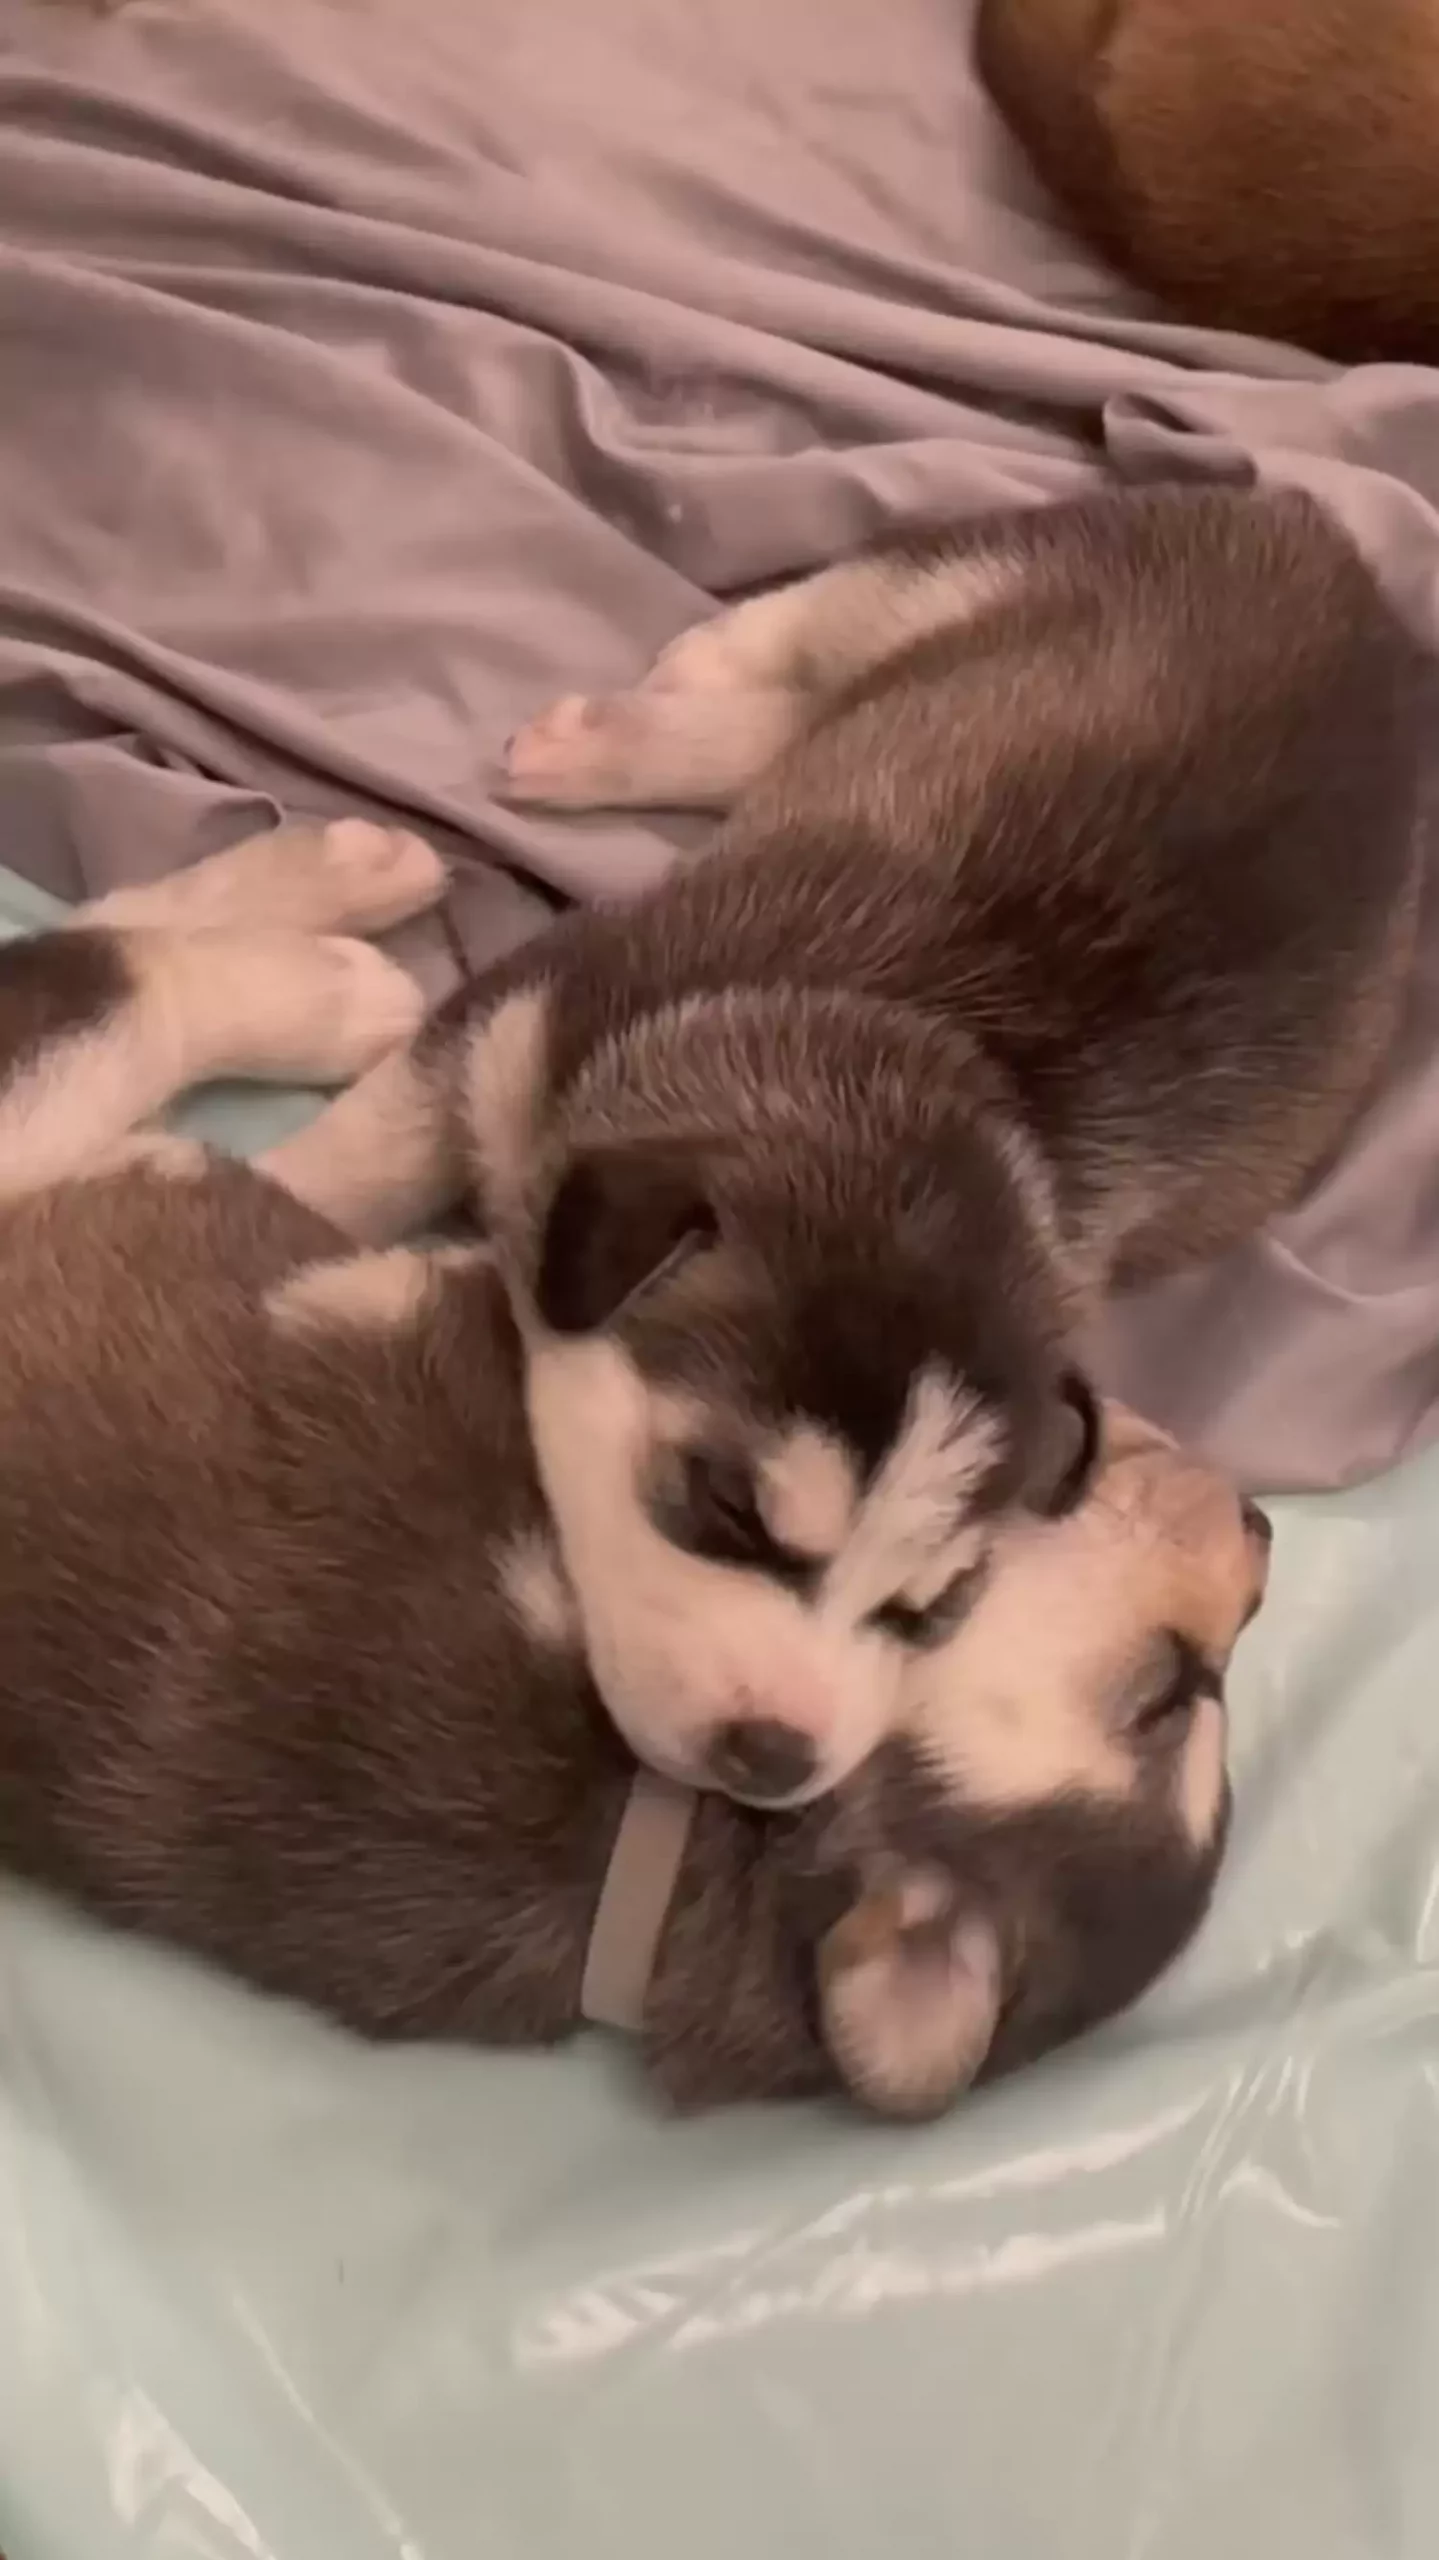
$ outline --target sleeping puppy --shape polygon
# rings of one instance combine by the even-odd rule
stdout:
[[[594,1688],[528,1440],[522,1347],[496,1263],[484,1247],[359,1253],[274,1183],[185,1139],[128,1132],[183,1084],[216,1073],[340,1076],[413,1021],[414,993],[378,955],[298,929],[386,922],[437,893],[438,866],[414,841],[355,824],[247,848],[0,955],[0,1422],[0,1860],[18,1875],[374,2036],[552,2042],[590,2015],[634,2028],[656,2088],[680,2104],[843,2087],[889,2115],[928,2113],[980,2075],[1014,2067],[1132,2000],[1185,1943],[1206,1907],[1226,1832],[1223,1670],[1264,1583],[1267,1535],[1228,1486],[1122,1415],[1086,1499],[1063,1521],[1004,1539],[967,1622],[917,1662],[895,1731],[829,1803],[766,1819],[719,1795],[694,1801],[638,1775]]]
[[[709,855],[624,912],[572,917],[513,957],[274,1161],[276,1175],[349,1233],[379,1241],[466,1188],[493,1233],[524,1341],[529,1424],[600,1691],[631,1746],[653,1765],[769,1805],[802,1803],[853,1771],[893,1723],[904,1674],[973,1604],[999,1523],[1060,1515],[1083,1496],[1097,1450],[1096,1406],[1073,1346],[1103,1292],[1221,1250],[1293,1198],[1340,1137],[1386,1045],[1413,933],[1423,707],[1416,656],[1346,539],[1305,496],[1159,490],[991,519],[899,544],[746,604],[681,639],[632,695],[562,704],[511,744],[511,794],[555,805],[736,802]]]
[[[1102,254],[1168,300],[1179,314],[1208,325],[1294,341],[1341,362],[1439,362],[1439,19],[1427,0],[1111,0],[981,0],[976,23],[979,70],[1059,203]]]

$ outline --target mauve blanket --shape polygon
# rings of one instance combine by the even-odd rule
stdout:
[[[498,743],[553,690],[621,684],[713,598],[816,565],[913,516],[1043,500],[1110,475],[1247,474],[1309,485],[1344,517],[1414,626],[1439,639],[1439,375],[1392,367],[1339,375],[1293,352],[1167,326],[1065,241],[974,85],[965,0],[128,0],[0,0],[0,858],[67,895],[174,866],[284,807],[404,813],[459,859],[454,925],[473,959],[497,953],[564,897],[637,889],[687,840],[680,827],[520,821],[493,799]],[[1439,1401],[1439,908],[1435,906],[1401,1053],[1345,1161],[1301,1211],[1221,1269],[1118,1310],[1101,1349],[1110,1382],[1265,1485],[1331,1483],[1376,1469],[1433,1428]]]

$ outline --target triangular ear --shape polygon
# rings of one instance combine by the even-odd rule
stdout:
[[[535,1280],[535,1306],[542,1322],[553,1332],[571,1335],[599,1330],[683,1251],[713,1241],[718,1222],[706,1194],[696,1149],[665,1141],[648,1144],[591,1148],[574,1156],[562,1174],[543,1221]]]
[[[986,1921],[958,1902],[946,1878],[916,1870],[895,1884],[866,1894],[828,1934],[819,1951],[820,2008],[824,2037],[843,2081],[852,2094],[884,2117],[918,2119],[936,2115],[972,2083],[988,2054],[999,2019],[1002,1997],[1002,1970],[996,1934]]]

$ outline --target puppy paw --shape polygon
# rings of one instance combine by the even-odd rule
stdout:
[[[348,1082],[414,1035],[427,1010],[421,991],[403,968],[367,943],[294,929],[226,928],[138,936],[132,956],[141,1002],[140,1027],[150,1047],[145,1080],[161,1099],[202,1083],[225,1078],[327,1085]]]
[[[332,822],[317,830],[309,845],[297,841],[293,859],[307,862],[312,870],[316,928],[378,933],[434,906],[444,894],[447,883],[446,869],[435,849],[416,834],[356,817]]]
[[[375,934],[435,904],[445,892],[446,874],[439,856],[418,835],[355,818],[318,825],[300,823],[283,826],[242,842],[156,883],[117,892],[77,914],[77,921],[119,928],[165,929],[184,932],[265,929],[310,934],[349,930]]]
[[[308,1074],[318,1082],[344,1081],[365,1071],[393,1048],[413,1037],[425,1016],[425,1001],[419,986],[402,967],[366,943],[351,939],[322,938],[313,947],[326,983],[325,1001],[317,1010]]]
[[[569,697],[518,734],[509,747],[507,795],[513,801],[558,808],[721,810],[765,768],[803,725],[803,699],[787,692],[709,692],[651,691],[648,687],[611,697]]]
[[[277,935],[236,946],[226,957],[233,984],[227,988],[232,1019],[242,1026],[231,1044],[232,1072],[328,1087],[357,1077],[417,1031],[425,1010],[423,995],[405,970],[366,943],[351,939]]]
[[[505,757],[505,791],[510,800],[544,806],[586,808],[625,800],[643,780],[644,717],[636,718],[634,695],[566,696],[521,729],[510,740]]]

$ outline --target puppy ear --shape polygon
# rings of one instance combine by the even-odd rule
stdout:
[[[985,1920],[957,1904],[947,1880],[921,1871],[866,1895],[822,1940],[818,1955],[820,2011],[824,2037],[844,2084],[863,2103],[887,2118],[920,2119],[938,2114],[971,2084],[985,2061],[998,2023],[1002,1994],[1002,1968],[996,1934]]]
[[[1031,1506],[1042,1518],[1059,1519],[1078,1507],[1089,1488],[1098,1463],[1103,1440],[1102,1406],[1086,1378],[1076,1370],[1067,1370],[1061,1377],[1051,1446],[1039,1481],[1030,1496]]]
[[[1177,1453],[1179,1445],[1171,1434],[1115,1399],[1109,1397],[1101,1404],[1105,1461],[1140,1454],[1151,1455],[1158,1452]]]
[[[563,1335],[598,1330],[682,1252],[714,1240],[718,1221],[705,1193],[694,1149],[666,1143],[592,1148],[571,1159],[551,1200],[542,1229],[535,1283],[535,1307],[547,1328]]]

